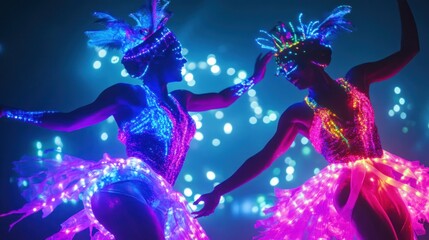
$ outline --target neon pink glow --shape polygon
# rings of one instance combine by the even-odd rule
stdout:
[[[397,209],[401,208],[400,203],[404,203],[414,230],[416,234],[421,235],[425,233],[423,226],[418,220],[424,219],[429,220],[429,169],[416,162],[407,161],[382,149],[374,121],[374,113],[368,97],[349,84],[343,79],[336,80],[345,90],[348,94],[348,105],[353,111],[354,119],[344,122],[328,109],[320,106],[313,99],[306,99],[307,104],[314,110],[314,117],[310,132],[310,139],[316,150],[325,157],[329,165],[296,189],[276,189],[277,204],[265,211],[271,216],[258,222],[256,226],[262,229],[259,239],[342,239],[351,240],[357,238],[353,223],[351,221],[351,214],[359,194],[375,196],[369,204],[375,207],[377,212],[384,212],[384,205],[389,204]],[[350,184],[350,193],[344,206],[340,208],[335,201],[338,197],[337,188],[343,183]],[[388,204],[382,199],[389,199]]]

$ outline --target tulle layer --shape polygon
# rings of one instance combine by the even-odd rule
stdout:
[[[148,202],[162,217],[165,223],[165,238],[175,240],[190,239],[208,239],[206,234],[197,221],[191,215],[184,196],[173,190],[171,185],[162,177],[155,173],[142,159],[134,158],[121,159],[111,158],[106,154],[100,161],[96,162],[87,161],[70,156],[65,156],[62,160],[52,159],[45,159],[25,158],[15,162],[15,170],[20,174],[19,184],[24,187],[22,194],[28,202],[22,208],[0,215],[1,217],[12,214],[23,214],[19,220],[11,224],[11,228],[24,218],[41,210],[44,217],[48,216],[60,203],[83,200],[84,209],[72,216],[61,224],[61,230],[47,239],[72,239],[75,234],[89,227],[92,240],[114,239],[113,235],[108,232],[97,220],[93,214],[90,200],[92,195],[98,190],[112,183],[131,180],[137,180],[148,186],[150,194]]]
[[[414,232],[418,235],[425,235],[425,230],[421,224],[422,220],[429,220],[429,182],[428,169],[417,162],[410,162],[385,151],[382,158],[361,159],[351,162],[330,164],[319,173],[297,188],[293,189],[276,189],[275,194],[278,200],[274,206],[266,210],[269,218],[258,221],[256,227],[261,229],[260,235],[256,239],[334,239],[357,239],[356,231],[351,221],[351,214],[360,193],[370,195],[382,195],[397,203],[404,203],[408,211],[404,217],[410,218]],[[345,181],[350,182],[350,193],[347,201],[343,207],[339,208],[336,202],[338,186]]]

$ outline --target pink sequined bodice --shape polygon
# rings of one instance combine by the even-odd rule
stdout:
[[[135,157],[143,159],[160,175],[164,177],[169,183],[173,185],[183,165],[188,148],[196,130],[194,121],[173,96],[169,96],[172,103],[170,106],[160,101],[146,86],[142,86],[147,94],[147,107],[143,109],[141,113],[132,120],[123,125],[119,130],[118,138],[126,147],[128,157]]]
[[[348,95],[347,104],[352,110],[354,116],[352,121],[343,121],[328,109],[318,105],[314,100],[309,97],[306,98],[306,102],[314,111],[314,116],[310,132],[310,139],[316,150],[324,156],[329,163],[337,163],[348,162],[368,157],[379,157],[383,155],[382,149],[377,129],[374,120],[374,114],[372,106],[367,96],[348,83],[347,81],[341,78],[336,81],[344,88]]]

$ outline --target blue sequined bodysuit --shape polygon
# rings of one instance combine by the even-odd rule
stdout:
[[[140,114],[120,128],[118,138],[126,147],[128,157],[136,157],[142,159],[146,159],[151,168],[166,179],[172,185],[173,185],[183,165],[189,144],[195,133],[195,124],[193,120],[174,97],[169,96],[175,106],[170,106],[160,103],[157,98],[144,84],[142,87],[147,95],[147,106]]]
[[[28,183],[22,194],[28,202],[20,209],[9,212],[0,216],[4,216],[12,214],[23,214],[24,216],[11,225],[12,226],[24,218],[39,211],[43,211],[44,217],[48,215],[59,205],[65,202],[82,200],[84,208],[61,224],[61,230],[48,239],[73,239],[75,234],[87,228],[99,230],[91,235],[91,240],[114,239],[113,235],[99,223],[92,211],[91,197],[98,191],[112,192],[133,197],[153,209],[163,226],[165,239],[182,240],[207,239],[207,235],[197,221],[191,215],[187,205],[186,199],[172,188],[183,165],[190,142],[195,132],[195,124],[193,120],[174,97],[170,95],[168,102],[162,102],[145,86],[141,86],[146,94],[147,106],[132,120],[123,124],[119,130],[118,138],[126,147],[128,158],[112,158],[105,154],[103,158],[97,162],[85,160],[71,156],[64,156],[62,160],[33,158],[22,159],[14,164],[19,173],[24,173],[18,181]]]

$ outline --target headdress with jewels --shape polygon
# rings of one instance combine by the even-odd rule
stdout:
[[[133,26],[122,20],[119,20],[106,13],[100,12],[95,12],[94,16],[98,18],[97,22],[104,24],[107,29],[96,31],[87,31],[84,33],[89,37],[88,46],[95,47],[119,49],[124,53],[122,62],[129,74],[133,77],[139,78],[144,75],[149,65],[150,61],[156,57],[161,55],[168,49],[172,50],[182,57],[180,53],[181,49],[181,45],[171,30],[164,26],[172,14],[166,8],[170,1],[166,0],[148,0],[139,11],[128,15],[137,23]]]
[[[297,63],[304,61],[308,61],[319,66],[325,67],[330,64],[331,56],[331,48],[330,43],[333,35],[340,31],[344,30],[350,32],[352,27],[351,22],[347,20],[343,17],[351,11],[351,7],[345,5],[335,8],[331,14],[323,22],[315,21],[311,21],[307,24],[303,23],[302,18],[302,12],[298,18],[299,24],[295,26],[290,22],[287,24],[281,22],[268,32],[263,30],[260,31],[266,36],[255,39],[261,47],[275,52],[275,59],[278,66],[277,70],[277,74],[281,73],[286,76],[297,68]]]

